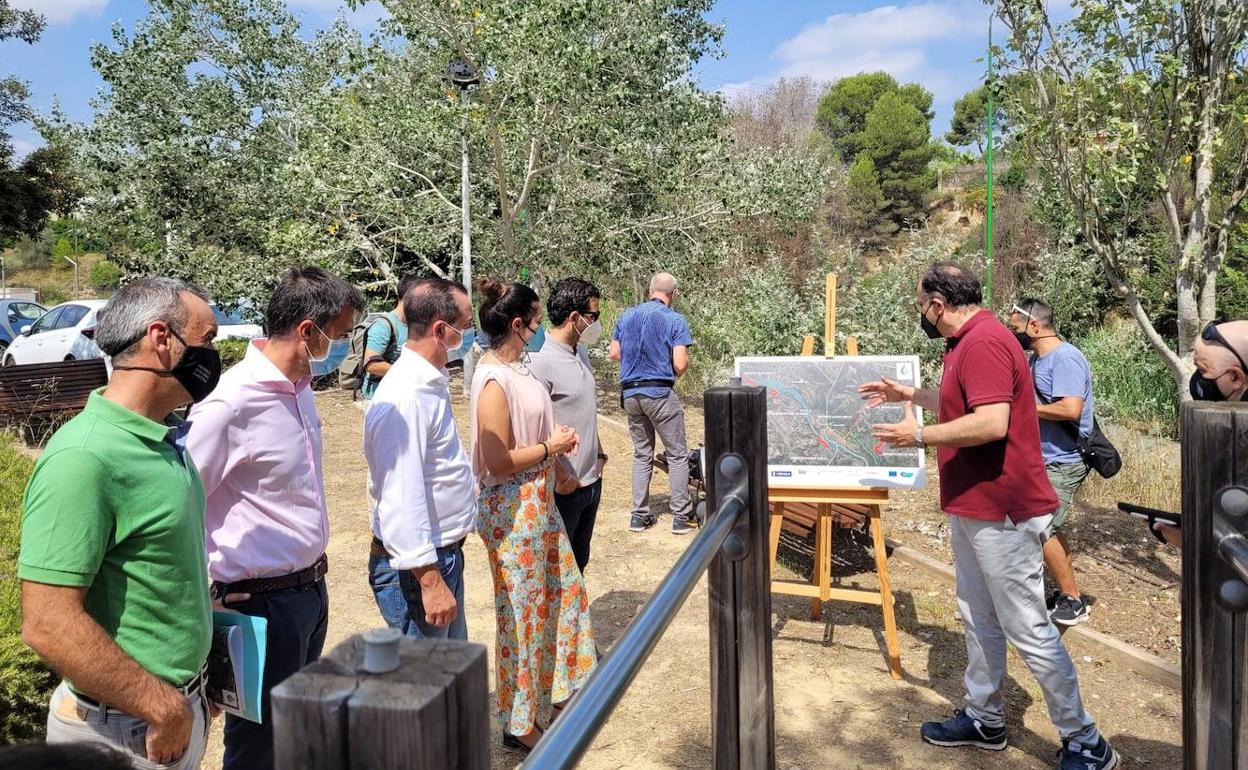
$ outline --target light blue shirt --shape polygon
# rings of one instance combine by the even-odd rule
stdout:
[[[688,324],[683,316],[659,300],[651,300],[626,310],[617,321],[612,338],[620,343],[620,383],[642,380],[676,380],[671,354],[675,346],[691,346],[693,341]],[[665,397],[672,389],[667,387],[626,388],[622,396]]]
[[[1030,365],[1039,403],[1051,403],[1066,397],[1083,397],[1083,409],[1079,426],[1080,436],[1089,437],[1093,430],[1094,403],[1090,365],[1082,352],[1073,345],[1064,342],[1044,356],[1031,355]],[[1075,436],[1066,424],[1040,419],[1041,448],[1045,464],[1083,462]]]

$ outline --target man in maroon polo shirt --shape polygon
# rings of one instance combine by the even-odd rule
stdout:
[[[895,447],[937,446],[942,510],[951,515],[951,535],[957,579],[957,601],[964,621],[968,663],[965,675],[966,705],[946,721],[922,724],[922,739],[937,746],[974,746],[995,751],[1006,748],[1005,715],[1000,686],[1006,669],[1006,640],[1014,645],[1038,681],[1063,742],[1060,770],[1110,770],[1120,761],[1082,705],[1075,667],[1045,607],[1042,551],[1058,501],[1046,474],[1041,454],[1034,392],[1028,365],[1012,333],[982,306],[982,290],[978,277],[955,263],[944,262],[933,265],[920,280],[915,301],[921,326],[931,338],[947,338],[940,391],[915,389],[887,379],[864,384],[860,389],[869,403],[912,402],[939,415],[939,423],[924,428],[912,415],[900,423],[874,426],[877,438]]]

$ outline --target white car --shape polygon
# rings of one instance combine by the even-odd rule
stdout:
[[[99,309],[106,304],[106,300],[76,300],[56,305],[13,340],[5,352],[3,365],[8,366],[102,358],[103,354],[93,340]]]
[[[260,325],[246,322],[242,316],[242,309],[229,313],[225,312],[214,303],[211,307],[218,324],[218,332],[213,342],[218,342],[229,339],[254,339],[263,336],[263,330]]]

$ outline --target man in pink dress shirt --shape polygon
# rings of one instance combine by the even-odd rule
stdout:
[[[274,765],[269,694],[272,688],[320,655],[327,631],[328,604],[325,583],[328,523],[323,484],[321,424],[310,385],[312,377],[336,371],[346,352],[348,334],[364,304],[360,293],[346,282],[314,266],[286,270],[273,293],[265,316],[269,339],[252,341],[243,360],[224,374],[214,392],[194,409],[187,445],[201,475],[207,500],[205,516],[209,570],[214,596],[232,610],[268,619],[268,635],[262,699],[262,724],[226,716],[224,770],[266,770]]]

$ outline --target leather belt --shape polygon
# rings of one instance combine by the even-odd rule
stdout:
[[[322,554],[313,565],[297,572],[281,576],[243,580],[231,583],[212,582],[212,590],[215,598],[222,599],[227,595],[232,593],[261,594],[292,589],[314,584],[324,579],[328,569],[327,555]]]
[[[205,683],[207,675],[207,661],[198,673],[182,686],[174,686],[183,696],[189,697],[197,693]],[[105,709],[111,711],[118,711],[109,706],[77,692],[70,688],[70,692],[80,705],[89,709],[98,710]]]
[[[374,535],[370,545],[370,555],[382,558],[393,558],[393,555],[388,550],[381,539]],[[466,536],[458,541],[448,546],[438,546],[442,548],[461,549],[466,541]]]

